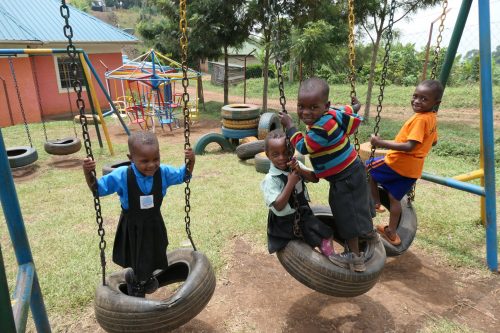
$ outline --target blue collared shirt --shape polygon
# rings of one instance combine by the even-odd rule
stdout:
[[[128,166],[124,166],[117,168],[97,181],[99,196],[105,196],[110,194],[117,193],[120,199],[121,205],[123,209],[129,209],[127,179],[127,172]],[[186,170],[186,166],[184,165],[178,168],[162,164],[160,166],[162,181],[162,195],[165,196],[169,186],[183,183]],[[138,171],[134,163],[131,163],[132,169],[136,177],[139,188],[145,194],[151,194],[153,183],[153,176],[144,176]]]

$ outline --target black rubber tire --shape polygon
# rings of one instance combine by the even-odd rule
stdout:
[[[330,262],[327,257],[314,250],[311,246],[300,240],[294,240],[289,242],[285,248],[277,252],[277,257],[287,272],[300,282],[312,289],[325,294],[338,297],[353,297],[358,296],[367,292],[376,284],[383,270],[385,263],[386,257],[384,248],[380,240],[375,243],[372,254],[365,263],[366,267],[366,271],[362,272],[351,272],[350,270],[339,267]],[[329,207],[316,207],[312,206],[313,213],[321,220],[328,224],[332,224],[333,216]]]
[[[254,158],[255,155],[264,151],[264,140],[259,140],[242,144],[240,144],[236,149],[236,153],[239,159],[244,160]]]
[[[405,194],[401,201],[402,211],[400,221],[396,231],[401,240],[401,244],[397,246],[394,246],[382,237],[381,238],[387,254],[390,257],[398,256],[404,253],[411,245],[416,235],[417,229],[417,215],[411,202]],[[379,193],[382,205],[390,211],[390,203],[388,193],[383,189],[379,187]]]
[[[207,133],[199,138],[195,144],[193,149],[196,155],[203,155],[208,144],[213,143],[217,143],[221,147],[223,151],[230,152],[234,151],[233,145],[222,135],[218,133]]]
[[[230,104],[224,105],[221,109],[221,114],[222,118],[226,119],[237,120],[246,120],[258,118],[260,114],[260,110],[258,106],[251,104]]]
[[[250,136],[257,136],[257,128],[247,129],[230,129],[223,127],[222,128],[222,135],[227,138],[236,139],[241,139]]]
[[[123,161],[118,161],[112,164],[108,164],[103,166],[102,171],[102,175],[105,175],[110,173],[117,168],[123,166],[129,166],[131,165],[131,161],[129,160],[121,160]]]
[[[36,149],[32,147],[28,146],[18,146],[16,147],[7,148],[7,153],[9,164],[11,168],[16,168],[25,166],[34,163],[38,159],[38,155]]]
[[[258,126],[258,139],[264,140],[269,132],[275,129],[282,128],[282,127],[279,116],[275,113],[271,112],[266,112],[261,115],[260,120]]]
[[[255,119],[245,120],[238,120],[222,119],[222,124],[223,128],[240,130],[245,129],[254,129],[258,127],[259,122],[259,118],[253,118]]]
[[[45,151],[49,154],[54,155],[67,155],[72,154],[78,152],[81,148],[82,144],[80,139],[75,137],[68,137],[63,139],[51,140],[45,142],[44,147]]]
[[[255,164],[255,168],[257,172],[266,174],[269,170],[270,166],[270,161],[267,157],[264,151],[260,153],[256,154],[254,157]],[[301,154],[296,151],[294,155],[298,160],[304,164],[305,162],[305,156]]]
[[[168,253],[169,268],[156,276],[161,287],[178,282],[185,281],[176,292],[168,298],[163,300],[155,300],[128,296],[122,290],[126,291],[124,271],[114,273],[107,278],[107,283],[104,287],[101,283],[96,290],[94,308],[97,321],[106,332],[164,332],[179,327],[192,319],[199,314],[212,297],[216,284],[215,274],[210,263],[204,254],[190,249],[177,249]]]

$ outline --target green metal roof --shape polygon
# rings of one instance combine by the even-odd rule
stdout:
[[[43,43],[66,42],[67,40],[63,33],[64,21],[60,14],[60,1],[56,0],[0,0],[0,42],[34,42]],[[70,15],[69,22],[73,29],[73,42],[77,43],[138,43],[137,38],[92,16],[70,6]]]

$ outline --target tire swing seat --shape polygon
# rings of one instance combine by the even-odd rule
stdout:
[[[45,142],[44,147],[45,151],[49,154],[54,155],[67,155],[72,154],[78,152],[81,148],[82,144],[80,139],[75,137],[67,137],[67,138],[52,140]]]
[[[310,288],[324,294],[339,297],[353,297],[358,296],[367,292],[376,284],[382,272],[385,262],[386,257],[384,247],[381,241],[369,242],[360,239],[361,248],[365,253],[366,259],[365,263],[366,267],[366,271],[362,272],[353,272],[348,269],[334,265],[327,257],[316,251],[309,245],[301,240],[293,240],[289,242],[285,248],[277,252],[277,256],[280,262],[287,272],[300,282]],[[334,218],[330,208],[326,206],[310,206],[315,216],[328,225],[333,226]]]
[[[124,270],[114,273],[107,277],[105,285],[100,284],[97,288],[95,296],[95,311],[96,319],[103,329],[109,332],[162,332],[174,329],[186,323],[199,314],[209,301],[214,293],[216,283],[215,274],[209,261],[203,253],[189,249],[177,249],[167,253],[169,267],[155,275],[161,288],[174,283],[183,282],[181,286],[171,295],[164,299],[159,300],[133,297],[126,294],[127,289],[124,274]]]
[[[103,176],[110,173],[115,170],[115,169],[123,166],[127,166],[127,167],[131,165],[131,161],[129,160],[122,160],[120,161],[115,162],[112,164],[108,164],[103,166],[102,170],[102,174]]]
[[[406,194],[401,201],[402,210],[400,220],[396,231],[401,240],[400,245],[396,246],[392,244],[382,237],[381,237],[387,256],[391,257],[403,254],[411,245],[416,235],[417,227],[417,217],[413,205]],[[390,203],[388,193],[379,186],[379,193],[382,205],[390,211]]]
[[[19,146],[15,147],[7,148],[7,153],[9,164],[11,168],[16,168],[26,166],[33,163],[38,159],[38,155],[36,149],[32,147],[28,146]]]

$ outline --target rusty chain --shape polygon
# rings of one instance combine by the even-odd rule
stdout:
[[[349,12],[348,17],[349,33],[348,38],[349,60],[349,78],[351,89],[350,93],[350,97],[356,97],[355,82],[355,66],[354,68],[355,60],[355,54],[354,31],[355,20],[354,11],[354,0],[348,0],[348,8]],[[358,128],[354,133],[354,146],[357,153],[359,154],[360,146],[358,135]]]
[[[388,69],[390,52],[393,35],[393,31],[392,30],[394,22],[394,15],[396,7],[396,1],[392,0],[391,3],[389,15],[389,19],[386,42],[385,47],[385,51],[383,61],[383,66],[381,74],[381,80],[379,88],[378,102],[377,109],[377,114],[375,118],[375,123],[373,131],[374,135],[378,135],[379,131],[379,125],[381,120],[382,102],[383,104],[384,93],[386,82],[386,78]],[[371,150],[369,160],[371,165],[374,157],[376,148],[375,146],[371,146]]]
[[[179,3],[179,16],[180,14],[179,26],[181,34],[180,40],[181,56],[181,64],[183,75],[182,81],[183,91],[182,99],[183,103],[184,129],[184,139],[185,137],[184,149],[187,149],[191,147],[190,142],[190,117],[188,104],[189,100],[188,85],[189,87],[188,70],[188,65],[187,61],[188,57],[187,19],[187,0],[181,0]],[[190,228],[191,219],[189,214],[191,210],[190,199],[191,190],[189,186],[190,182],[190,176],[188,173],[187,168],[190,162],[188,159],[185,159],[186,169],[186,174],[185,181],[186,185],[185,190],[185,227],[188,238],[189,239],[194,250],[197,250],[193,240]]]
[[[29,130],[28,124],[23,105],[19,87],[17,79],[15,72],[14,65],[11,57],[9,55],[8,59],[11,72],[14,81],[16,93],[20,107],[21,112],[23,119],[25,130],[27,134],[29,142],[31,147],[33,147],[32,140]]]
[[[72,86],[77,95],[76,105],[79,111],[80,121],[82,128],[82,134],[87,156],[89,158],[94,159],[91,146],[91,142],[87,124],[87,120],[85,116],[85,103],[82,97],[82,84],[77,75],[78,69],[77,58],[78,52],[72,41],[73,37],[73,30],[70,24],[69,24],[70,12],[65,0],[61,0],[60,13],[65,22],[64,29],[63,27],[64,34],[68,41],[67,50],[67,54],[71,61],[70,68],[73,75]],[[106,260],[105,255],[106,242],[104,238],[105,234],[105,231],[103,227],[103,221],[100,201],[97,190],[97,186],[94,186],[92,190],[94,199],[94,206],[96,214],[96,222],[98,226],[98,234],[100,237],[100,241],[99,246],[102,271],[102,283],[105,285]],[[92,169],[91,174],[94,180],[96,178],[96,171]]]
[[[440,52],[440,44],[442,40],[442,33],[444,29],[444,22],[446,18],[447,9],[448,5],[448,1],[444,0],[442,4],[443,11],[442,12],[440,19],[439,33],[437,37],[436,46],[434,50],[434,55],[432,69],[430,77],[433,81],[436,77],[437,73],[437,68],[439,60]]]

